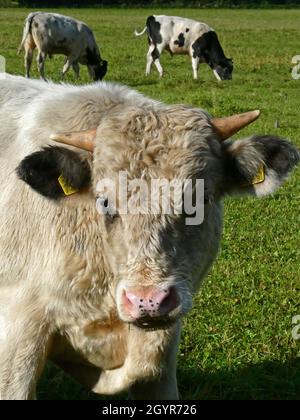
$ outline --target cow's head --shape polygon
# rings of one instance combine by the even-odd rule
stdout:
[[[99,51],[95,48],[92,51],[89,47],[86,50],[86,59],[88,70],[90,76],[94,81],[98,81],[103,79],[107,72],[108,64],[109,63],[105,60],[101,59]]]
[[[231,80],[232,78],[233,67],[233,63],[232,59],[224,58],[217,63],[212,64],[212,68],[216,78],[220,81],[227,80]]]
[[[193,45],[194,57],[198,56],[203,58],[213,71],[215,76],[219,81],[232,79],[233,65],[232,59],[226,58],[224,52],[217,35],[215,31],[210,30],[202,35],[199,39],[197,39]]]
[[[107,73],[108,63],[106,60],[101,60],[96,64],[88,64],[88,70],[91,78],[95,81],[101,81]]]
[[[26,158],[18,168],[19,177],[44,196],[61,200],[61,206],[66,198],[57,180],[60,174],[67,185],[75,190],[89,186],[95,201],[95,214],[98,219],[106,261],[115,278],[115,297],[120,318],[143,328],[156,328],[165,327],[174,322],[191,308],[192,294],[217,255],[222,227],[222,199],[225,195],[250,194],[258,197],[270,194],[276,190],[299,160],[299,153],[288,141],[271,136],[256,136],[236,141],[222,141],[231,136],[243,126],[257,118],[257,112],[240,116],[211,120],[202,110],[173,106],[159,111],[134,107],[112,111],[102,121],[98,128],[85,132],[56,134],[52,139],[93,153],[93,162],[91,166],[74,151],[61,148],[48,148]],[[141,194],[140,186],[133,181],[143,181],[145,186],[149,186],[154,179],[175,180],[189,180],[204,179],[205,186],[201,203],[204,207],[204,221],[199,224],[186,224],[188,216],[184,211],[180,214],[162,214],[162,199],[154,203],[156,211],[149,212],[149,198]],[[122,172],[133,184],[120,194],[119,176]],[[120,211],[124,204],[140,210],[136,213]],[[197,202],[196,187],[191,196]],[[170,205],[173,211],[175,199]]]

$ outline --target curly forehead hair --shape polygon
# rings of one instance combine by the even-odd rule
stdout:
[[[106,118],[98,129],[99,137],[96,142],[96,146],[94,154],[94,167],[96,178],[102,177],[104,169],[113,175],[122,170],[127,170],[130,177],[135,178],[143,177],[171,179],[175,178],[184,179],[198,176],[200,172],[211,167],[210,162],[215,166],[220,154],[220,143],[215,134],[207,114],[201,110],[184,106],[171,106],[161,109],[145,109],[134,107],[128,109],[124,112],[114,112]]]

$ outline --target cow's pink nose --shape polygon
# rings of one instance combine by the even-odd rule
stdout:
[[[130,315],[133,320],[136,320],[143,317],[157,317],[167,315],[180,305],[180,300],[175,288],[174,287],[163,289],[152,288],[146,287],[148,288],[142,288],[126,290],[123,291],[122,302],[123,309],[126,314]]]

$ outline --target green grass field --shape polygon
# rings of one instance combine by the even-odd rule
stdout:
[[[226,200],[225,228],[221,253],[200,294],[195,297],[194,308],[185,320],[178,360],[178,375],[182,399],[300,399],[300,342],[292,339],[292,317],[300,314],[300,239],[299,234],[300,172],[299,168],[280,191],[270,198],[260,200],[248,199]],[[102,56],[110,62],[106,80],[121,82],[157,99],[170,103],[185,103],[201,107],[218,116],[259,108],[262,112],[261,119],[243,132],[239,137],[254,134],[273,133],[290,139],[300,147],[299,109],[300,82],[291,78],[292,57],[300,53],[300,10],[220,10],[174,9],[170,10],[126,9],[83,10],[59,10],[60,12],[85,21],[92,27],[101,46]],[[233,81],[221,83],[217,82],[208,66],[200,66],[199,81],[192,80],[192,71],[188,57],[163,55],[162,60],[166,76],[160,81],[156,69],[148,79],[144,76],[147,46],[146,38],[134,38],[134,28],[142,29],[147,16],[153,12],[183,16],[207,22],[217,31],[226,55],[235,59]],[[7,72],[15,74],[24,74],[23,58],[16,53],[22,35],[23,21],[29,11],[22,9],[0,9],[0,54],[7,58]],[[65,377],[53,367],[49,367],[39,388],[39,399],[75,399],[96,398]],[[59,82],[64,57],[56,57],[46,63],[46,75]],[[81,83],[88,82],[87,70],[83,69]],[[66,81],[76,83],[71,71]],[[38,77],[35,64],[32,76]]]

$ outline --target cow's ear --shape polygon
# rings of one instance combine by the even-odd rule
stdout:
[[[222,187],[222,193],[231,195],[238,194],[245,194],[258,196],[264,196],[272,193],[279,187],[299,161],[300,156],[298,151],[292,144],[285,140],[274,136],[255,136],[250,138],[233,142],[229,141],[223,143],[224,173],[224,183]]]
[[[20,164],[17,169],[17,173],[18,177],[39,193],[44,196],[55,200],[75,193],[88,186],[91,180],[91,171],[88,161],[82,158],[79,154],[67,149],[59,147],[48,147],[26,157]]]

